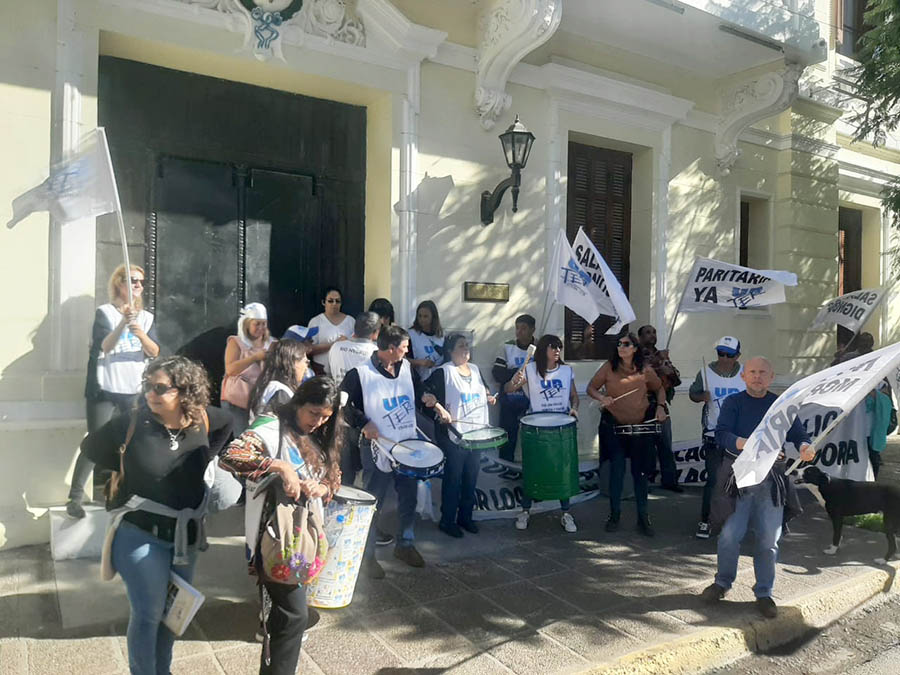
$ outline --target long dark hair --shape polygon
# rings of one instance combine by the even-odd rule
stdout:
[[[277,411],[281,430],[288,429],[298,436],[306,436],[298,426],[296,416],[298,410],[306,404],[333,408],[333,413],[327,422],[313,432],[309,436],[317,445],[322,455],[321,459],[304,457],[306,461],[325,466],[325,480],[334,492],[339,488],[341,479],[340,464],[340,427],[338,423],[340,414],[340,391],[332,379],[326,376],[317,376],[302,383],[296,390],[291,400]]]
[[[443,332],[437,308],[434,302],[430,300],[426,300],[418,304],[416,311],[416,316],[411,328],[423,333],[426,333],[418,323],[418,313],[420,309],[425,308],[429,310],[432,316],[430,336],[443,337]]]
[[[376,298],[370,305],[368,311],[377,313],[382,318],[388,319],[389,325],[394,323],[395,319],[395,314],[393,305],[387,298]]]
[[[628,338],[636,349],[633,357],[633,364],[637,372],[641,372],[644,367],[644,356],[643,351],[637,338],[634,333],[629,332],[621,335],[617,338],[617,342],[621,339]],[[613,372],[618,370],[623,361],[618,353],[618,345],[610,361]]]
[[[264,361],[262,373],[257,380],[251,392],[249,400],[249,410],[254,411],[256,410],[269,383],[275,381],[283,383],[294,393],[300,383],[296,380],[294,364],[305,357],[308,347],[303,343],[290,339],[283,339],[272,346],[269,350]]]
[[[548,365],[547,350],[550,346],[562,348],[563,345],[561,340],[558,336],[550,334],[546,334],[539,339],[536,347],[534,359],[537,371],[541,378],[545,377]],[[560,356],[558,361],[558,365],[566,365]]]

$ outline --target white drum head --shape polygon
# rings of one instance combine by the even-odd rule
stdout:
[[[541,427],[547,427],[551,428],[564,426],[575,423],[575,419],[571,415],[560,413],[532,413],[521,418],[521,424],[526,426]]]
[[[408,467],[417,468],[429,468],[439,464],[443,458],[443,453],[439,447],[432,443],[420,440],[404,440],[392,447],[391,452],[394,459],[399,463]]]
[[[480,441],[489,441],[494,440],[504,435],[505,431],[501,428],[488,427],[481,429],[477,429],[469,431],[465,431],[461,434],[461,438],[465,441],[475,442]]]
[[[373,504],[377,503],[375,497],[365,491],[349,486],[342,485],[334,496],[334,501],[341,503]]]

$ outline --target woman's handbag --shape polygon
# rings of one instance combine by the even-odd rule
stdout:
[[[119,457],[119,467],[118,471],[112,471],[104,486],[105,504],[108,512],[122,505],[121,495],[120,495],[122,484],[124,480],[124,456],[127,446],[131,441],[135,431],[137,419],[137,410],[132,412],[130,421],[125,440],[119,447],[118,451]]]
[[[324,524],[318,513],[310,507],[308,500],[304,499],[299,502],[291,501],[285,494],[279,480],[269,491],[268,499],[273,501],[270,514],[264,523],[259,542],[259,565],[263,577],[270,581],[289,585],[308,584],[319,574],[324,566],[328,551],[328,543],[325,535]]]

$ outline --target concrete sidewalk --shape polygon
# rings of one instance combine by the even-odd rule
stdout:
[[[573,507],[579,533],[570,536],[561,529],[557,512],[534,516],[527,532],[516,531],[511,520],[481,522],[482,532],[457,541],[440,533],[432,522],[418,523],[418,545],[428,564],[423,570],[410,569],[392,558],[392,546],[378,550],[388,576],[383,581],[360,580],[350,608],[323,612],[321,621],[311,632],[302,657],[301,672],[347,674],[419,672],[487,673],[640,672],[696,672],[752,650],[801,637],[893,585],[893,567],[877,567],[871,560],[885,554],[884,535],[846,527],[844,544],[836,557],[820,553],[830,541],[830,524],[818,504],[805,499],[806,512],[791,524],[792,533],[783,539],[774,597],[783,608],[776,622],[763,622],[754,611],[752,559],[742,555],[737,585],[722,604],[708,608],[696,597],[715,572],[715,542],[693,538],[700,501],[699,489],[679,495],[655,489],[649,509],[658,535],[650,540],[635,532],[633,503],[624,504],[621,530],[611,535],[602,531],[609,504],[602,497]],[[124,633],[128,608],[121,582],[100,583],[96,561],[51,562],[48,547],[40,546],[0,553],[0,673],[127,673]],[[195,582],[208,598],[184,639],[177,641],[172,673],[256,673],[260,648],[253,640],[257,620],[253,582],[244,572],[239,510],[221,515],[211,523],[211,549],[201,556]],[[893,444],[890,458],[900,454]]]

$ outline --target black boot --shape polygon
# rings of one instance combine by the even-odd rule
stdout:
[[[639,532],[648,537],[652,537],[655,536],[655,531],[653,528],[649,518],[647,515],[640,515],[638,518],[638,523],[637,523]]]
[[[616,512],[611,512],[608,517],[605,527],[606,532],[614,532],[618,530],[620,517],[620,513]]]

